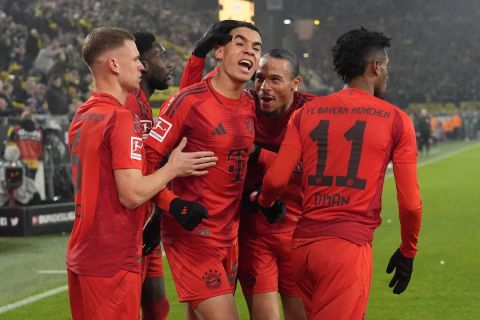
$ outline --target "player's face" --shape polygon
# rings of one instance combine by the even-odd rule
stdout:
[[[155,42],[153,46],[149,51],[144,54],[142,61],[144,65],[145,69],[143,75],[147,81],[148,85],[155,89],[162,90],[168,89],[169,85],[168,82],[171,78],[171,74],[173,66],[172,62],[168,59],[165,48],[160,44]]]
[[[295,92],[297,89],[300,81],[299,77],[292,78],[292,73],[289,61],[270,57],[260,58],[259,68],[255,77],[255,87],[259,97],[261,110],[266,113],[279,114],[287,110],[293,101]]]
[[[374,95],[379,98],[383,99],[386,95],[387,90],[388,74],[388,70],[389,58],[387,54],[385,52],[385,58],[380,61],[379,64],[379,70],[377,79],[374,90]]]
[[[119,82],[122,87],[127,91],[138,89],[141,78],[141,72],[145,69],[139,59],[139,53],[136,46],[134,41],[130,40],[126,40],[124,46],[120,48],[117,52],[118,70],[117,68]]]
[[[216,56],[221,62],[219,67],[233,80],[237,82],[244,83],[251,79],[256,70],[257,70],[261,52],[261,38],[258,32],[246,27],[239,27],[231,31],[232,39],[227,45],[218,47],[216,51]]]

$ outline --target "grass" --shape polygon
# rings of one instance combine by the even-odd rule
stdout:
[[[400,238],[394,181],[391,177],[386,179],[383,197],[382,226],[376,231],[374,243],[374,270],[368,310],[368,319],[474,319],[480,311],[480,271],[480,256],[478,252],[480,216],[480,201],[477,194],[480,189],[480,144],[462,142],[446,144],[433,148],[429,157],[420,156],[419,177],[424,212],[418,254],[415,260],[412,282],[406,292],[399,296],[392,294],[387,285],[391,277],[385,273],[388,260],[399,244]],[[26,238],[0,238],[0,306],[15,302],[37,293],[65,285],[66,274],[38,274],[38,270],[64,270],[65,247],[69,236],[63,235],[48,235]],[[46,319],[69,319],[68,294],[64,292],[1,314],[1,320]],[[175,291],[166,262],[167,293],[171,304],[170,319],[183,319],[182,307],[176,300]],[[240,290],[238,290],[236,300],[241,319],[248,319],[248,313]],[[442,155],[464,148],[470,147],[455,155],[442,159]]]

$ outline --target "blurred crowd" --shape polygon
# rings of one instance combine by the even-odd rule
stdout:
[[[336,1],[309,1],[296,3],[290,8],[291,16],[301,16],[308,12],[313,12],[307,16],[319,19],[320,24],[316,27],[311,40],[298,43],[294,46],[310,53],[309,57],[301,62],[307,71],[316,75],[313,79],[321,93],[328,93],[339,88],[343,85],[333,70],[331,56],[331,49],[339,35],[351,29],[360,27],[383,32],[392,39],[392,46],[388,53],[390,58],[388,99],[400,106],[406,108],[410,102],[455,102],[480,99],[480,78],[475,73],[480,67],[478,56],[478,46],[480,42],[480,26],[477,21],[480,14],[480,2],[473,0],[458,1],[442,0],[427,2],[410,0],[394,1],[364,0],[365,1],[338,0]]]
[[[87,0],[80,1],[52,0],[33,1],[29,0],[0,0],[0,115],[19,113],[27,108],[37,114],[67,114],[88,96],[91,85],[91,76],[81,60],[81,44],[85,35],[95,26],[119,26],[133,31],[146,30],[155,33],[167,47],[175,67],[171,84],[178,84],[187,58],[194,44],[218,16],[215,9],[202,9],[201,5],[192,6],[192,1],[182,0],[153,0],[137,1],[107,0],[103,1]],[[454,3],[448,0],[440,0],[433,4],[425,5],[412,0],[398,1],[386,1],[368,0],[361,2],[346,0],[324,2],[307,1],[293,4],[285,3],[285,8],[293,16],[301,16],[313,11],[321,23],[315,29],[311,40],[291,44],[302,59],[301,63],[306,91],[318,94],[330,93],[342,86],[332,67],[330,50],[339,34],[360,26],[384,32],[393,38],[390,54],[390,79],[388,99],[402,107],[407,107],[410,102],[457,102],[467,100],[479,100],[480,78],[473,73],[480,67],[480,60],[476,58],[480,36],[479,27],[475,18],[480,15],[480,4],[472,0]],[[303,57],[304,50],[309,53],[307,57]]]
[[[178,83],[187,57],[195,42],[215,20],[216,12],[212,10],[189,10],[181,8],[181,1],[165,0],[147,0],[139,2],[134,1],[106,0],[102,1],[86,0],[82,1],[50,0],[35,1],[27,0],[0,0],[0,115],[18,115],[26,109],[36,114],[64,115],[74,111],[75,107],[88,96],[91,88],[91,77],[81,58],[81,44],[86,34],[95,26],[118,26],[133,31],[148,31],[156,34],[169,49],[171,59],[175,65],[173,83]]]

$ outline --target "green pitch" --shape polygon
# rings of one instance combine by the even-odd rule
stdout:
[[[393,295],[388,287],[391,276],[384,274],[388,260],[399,244],[399,229],[396,205],[394,179],[390,176],[386,179],[383,197],[382,226],[376,231],[374,245],[374,270],[368,310],[368,319],[423,319],[474,319],[478,317],[480,306],[480,256],[478,248],[480,241],[480,199],[478,193],[480,189],[480,143],[463,142],[433,147],[430,157],[420,157],[418,171],[424,212],[418,255],[415,261],[412,281],[406,292],[399,296]],[[66,275],[54,272],[64,269],[65,246],[69,235],[51,235],[29,238],[0,238],[0,320],[45,319],[69,319],[68,295],[65,291],[3,313],[4,307],[33,295],[66,285]],[[182,307],[176,300],[174,287],[166,264],[168,294],[171,305],[170,319],[183,319]],[[241,319],[248,319],[247,309],[239,289],[236,300]]]

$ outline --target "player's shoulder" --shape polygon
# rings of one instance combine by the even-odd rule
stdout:
[[[380,98],[373,96],[372,95],[372,99],[380,106],[386,110],[393,113],[396,117],[399,117],[405,120],[406,120],[410,121],[410,117],[408,116],[407,112],[398,106],[390,102]]]
[[[201,81],[186,87],[180,90],[176,93],[173,95],[173,99],[176,100],[182,99],[183,100],[188,100],[198,98],[202,96],[206,93],[208,92],[208,86],[206,80]]]
[[[201,81],[191,85],[180,90],[169,97],[166,101],[162,109],[168,116],[172,117],[175,113],[182,105],[186,105],[190,106],[194,105],[197,101],[204,101],[208,96],[208,89],[205,81]]]
[[[317,96],[312,94],[301,91],[297,91],[296,93],[295,91],[294,97],[295,105],[299,106],[303,106],[306,103],[316,98]]]

